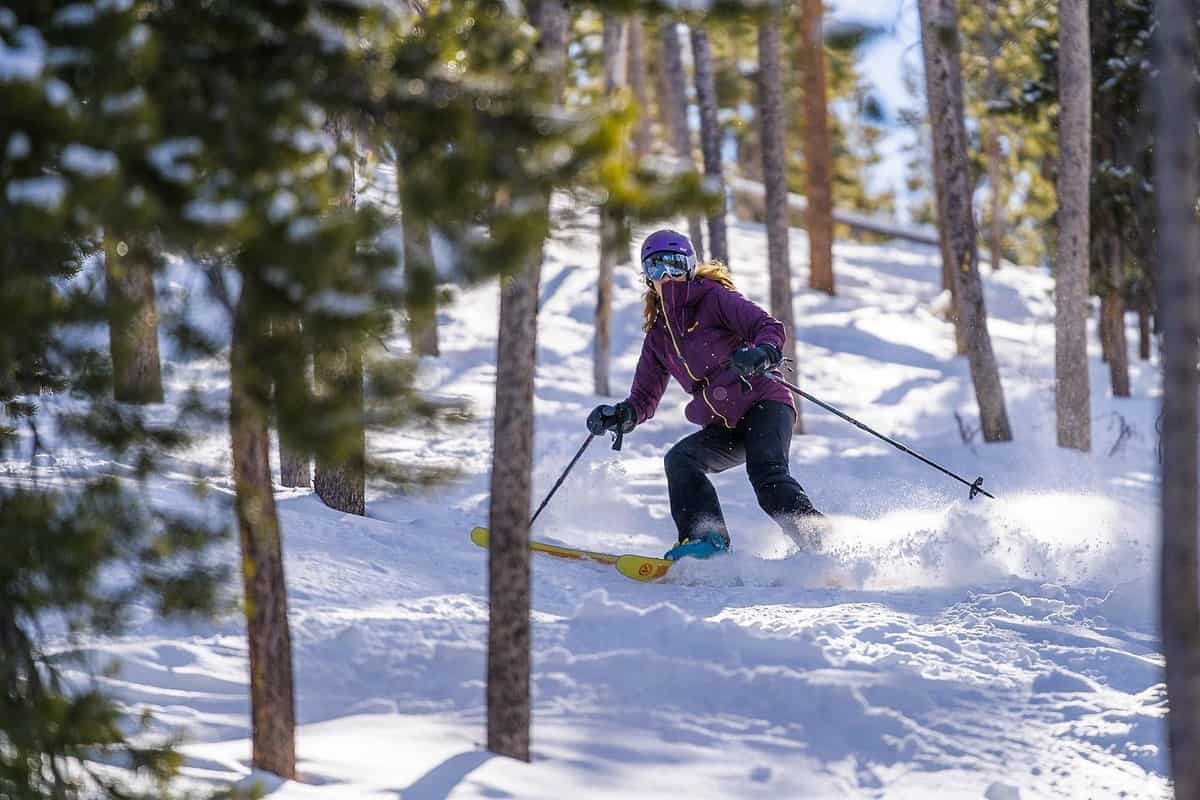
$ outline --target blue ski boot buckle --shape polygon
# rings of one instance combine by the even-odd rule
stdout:
[[[714,532],[698,535],[678,544],[667,552],[663,557],[665,560],[676,561],[683,557],[708,558],[714,555],[728,551],[729,545],[728,537]]]

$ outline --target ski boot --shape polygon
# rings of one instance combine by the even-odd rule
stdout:
[[[727,552],[731,543],[727,534],[716,531],[697,534],[682,541],[665,553],[663,558],[674,562],[682,557],[707,558],[717,554]]]

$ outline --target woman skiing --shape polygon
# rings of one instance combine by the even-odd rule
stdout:
[[[744,463],[760,507],[802,548],[815,549],[821,545],[815,520],[821,517],[798,482],[789,473],[788,456],[796,408],[790,391],[766,374],[779,366],[786,333],[783,325],[735,290],[727,269],[719,263],[697,265],[694,250],[687,236],[671,230],[659,230],[645,239],[641,249],[642,271],[647,284],[644,317],[645,337],[629,398],[614,405],[600,405],[590,413],[586,425],[594,436],[609,431],[627,432],[652,417],[672,375],[692,398],[685,411],[686,418],[703,428],[679,441],[666,453],[665,464],[671,513],[678,530],[678,544],[664,555],[673,561],[685,555],[704,558],[729,549],[729,536],[715,488],[706,476]]]

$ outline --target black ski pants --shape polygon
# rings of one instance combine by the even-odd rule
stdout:
[[[707,476],[744,463],[760,507],[794,540],[803,546],[812,539],[811,528],[804,523],[820,516],[801,486],[789,473],[789,451],[795,412],[788,405],[775,401],[762,401],[752,407],[732,430],[721,426],[709,426],[680,440],[666,453],[665,462],[671,511],[681,541],[699,533],[712,532],[728,534],[717,493]]]

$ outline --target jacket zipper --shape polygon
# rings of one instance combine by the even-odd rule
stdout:
[[[714,407],[706,394],[707,378],[701,379],[696,377],[683,357],[669,320],[669,314],[666,309],[665,300],[662,300],[663,319],[669,334],[677,356],[691,378],[700,385],[701,397],[712,413],[721,419],[726,428],[732,429],[727,418]]]

